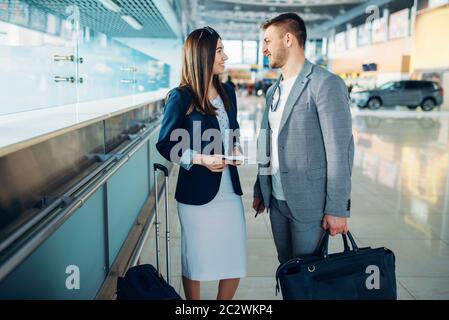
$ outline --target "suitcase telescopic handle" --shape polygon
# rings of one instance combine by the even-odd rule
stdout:
[[[359,249],[351,233],[348,230],[347,234],[340,234],[342,235],[345,251],[350,251],[350,249],[348,243],[348,238],[354,252],[358,252],[360,250]],[[328,257],[328,249],[330,233],[329,229],[327,229],[323,237],[319,250],[319,251],[324,259]]]
[[[157,270],[159,274],[162,274],[159,269],[160,253],[159,236],[160,234],[159,229],[160,221],[159,223],[158,204],[158,198],[157,175],[157,170],[160,170],[164,172],[165,180],[165,207],[166,229],[166,251],[167,283],[170,284],[171,266],[170,262],[171,258],[170,251],[170,228],[168,212],[168,169],[163,165],[155,162],[153,166],[154,170],[154,174],[155,196],[155,221],[156,243],[156,260]]]
[[[167,167],[166,167],[163,165],[158,163],[154,163],[153,165],[154,171],[160,170],[163,171],[165,176],[167,177],[168,175],[168,171]]]

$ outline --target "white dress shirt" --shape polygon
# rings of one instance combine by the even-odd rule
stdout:
[[[286,200],[283,190],[281,182],[281,178],[279,170],[278,140],[279,130],[280,125],[282,116],[285,106],[287,100],[290,94],[290,92],[296,80],[299,73],[297,75],[290,78],[291,79],[284,80],[280,82],[281,94],[279,103],[277,109],[273,112],[270,106],[267,106],[270,108],[269,115],[269,123],[271,130],[271,152],[270,150],[271,158],[272,182],[272,193],[275,198],[279,200]],[[273,99],[273,103],[275,103],[277,99]]]

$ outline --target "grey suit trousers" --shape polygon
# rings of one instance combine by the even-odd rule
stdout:
[[[308,222],[301,222],[296,219],[290,210],[286,201],[279,200],[271,196],[270,207],[270,220],[275,244],[278,254],[278,259],[280,263],[282,263],[299,256],[315,253],[324,234],[324,230],[322,227],[322,219]]]

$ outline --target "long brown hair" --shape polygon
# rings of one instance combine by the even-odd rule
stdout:
[[[216,109],[208,99],[209,85],[211,81],[223,101],[225,108],[229,109],[229,99],[223,87],[218,75],[213,75],[213,69],[215,58],[217,42],[220,37],[216,31],[209,27],[206,27],[192,31],[185,41],[183,48],[183,55],[180,88],[188,90],[192,98],[192,103],[188,111],[190,114],[195,107],[201,113],[209,115],[216,115]]]

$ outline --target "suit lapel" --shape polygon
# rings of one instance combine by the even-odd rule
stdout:
[[[299,98],[304,90],[307,84],[310,79],[308,77],[312,71],[313,65],[306,59],[304,63],[303,67],[294,84],[289,95],[284,108],[280,123],[279,132],[280,133],[287,121],[293,109],[295,103]]]
[[[237,109],[232,98],[235,93],[235,92],[231,92],[232,89],[234,91],[234,89],[224,85],[225,86],[223,86],[229,102],[231,104],[227,110],[225,107],[226,112],[229,122],[230,129],[236,129],[236,125],[235,121],[234,121],[236,117],[234,114],[234,110],[238,110]],[[219,126],[218,119],[215,124]]]
[[[237,128],[237,125],[235,119],[236,119],[236,115],[234,114],[234,110],[237,110],[236,106],[234,106],[234,104],[229,94],[228,93],[229,101],[231,105],[226,111],[228,117],[230,129],[234,129],[233,130]],[[218,121],[217,122],[218,124]]]

